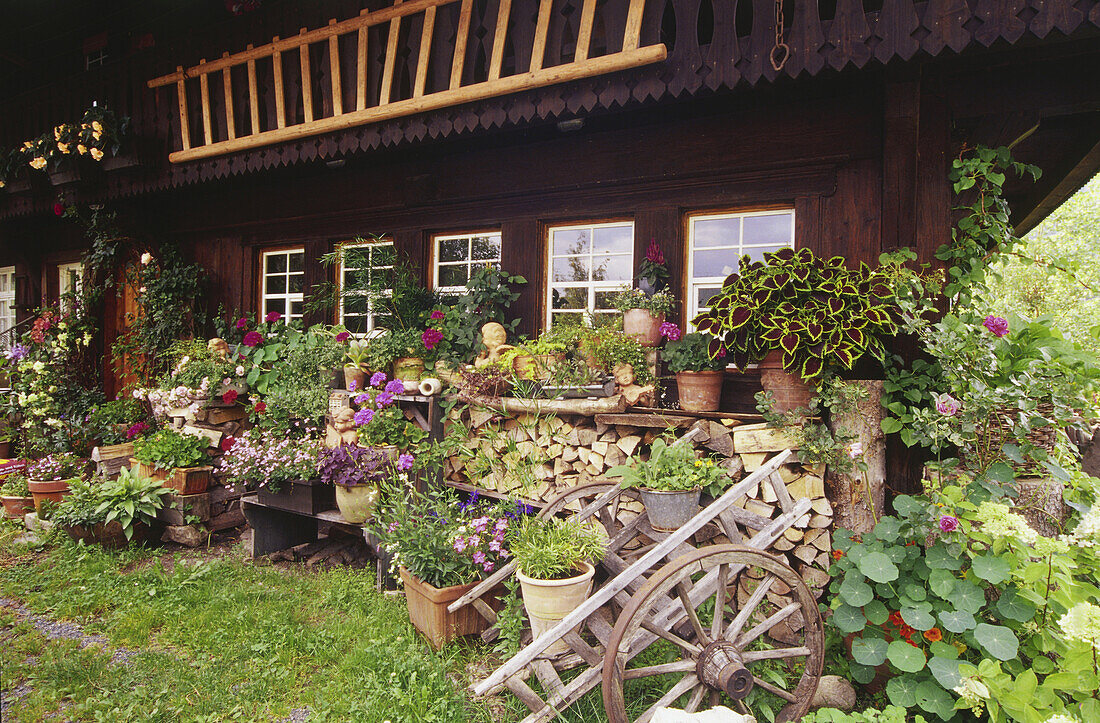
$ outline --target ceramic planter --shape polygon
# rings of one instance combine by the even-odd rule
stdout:
[[[452,613],[447,610],[447,606],[474,588],[480,581],[462,585],[437,588],[421,580],[403,567],[398,567],[405,590],[405,595],[410,621],[428,640],[434,649],[439,650],[447,643],[459,637],[481,633],[488,628],[489,622],[470,604]],[[493,606],[497,596],[491,592],[481,598]]]
[[[313,515],[336,508],[335,492],[332,486],[315,479],[287,481],[280,484],[277,493],[264,486],[257,489],[257,501],[265,506],[308,515]]]
[[[372,485],[345,485],[335,484],[335,499],[337,507],[347,523],[354,524],[362,524],[372,517],[374,508],[377,502],[379,494],[378,489]]]
[[[364,389],[366,381],[366,372],[358,366],[346,365],[343,370],[345,389],[354,389],[360,391]]]
[[[764,390],[772,393],[774,400],[774,411],[782,413],[799,408],[807,408],[814,392],[809,385],[798,376],[790,374],[783,369],[782,362],[782,353],[777,351],[771,351],[759,364],[761,376],[761,384]]]
[[[130,458],[131,467],[139,476],[160,480],[164,487],[175,490],[178,494],[183,495],[197,494],[206,492],[209,486],[213,468],[209,466],[185,468],[176,468],[169,470],[159,470],[142,463],[135,458]]]
[[[131,539],[127,540],[123,527],[116,519],[106,524],[100,523],[90,527],[84,525],[68,526],[64,527],[65,532],[74,540],[84,540],[86,544],[98,544],[106,549],[120,549],[125,547],[131,542],[142,544],[149,539],[150,528],[142,522],[134,522]]]
[[[682,491],[661,491],[642,488],[638,492],[648,514],[649,522],[655,531],[672,532],[677,530],[693,518],[698,512],[701,489],[697,489]]]
[[[34,500],[33,497],[10,496],[4,496],[0,498],[2,502],[5,514],[10,519],[22,519],[27,512],[31,512],[35,510]]]
[[[407,382],[412,381],[419,381],[424,373],[424,361],[416,357],[404,357],[394,360],[394,378]]]
[[[676,376],[680,407],[685,410],[694,412],[717,411],[720,407],[721,394],[724,375],[724,371],[711,371],[686,371],[678,372]]]
[[[580,563],[583,572],[573,577],[557,580],[542,580],[529,577],[517,568],[516,575],[520,581],[524,605],[530,619],[532,635],[534,639],[556,625],[586,599],[591,590],[595,570],[591,564],[584,562]],[[545,656],[568,652],[570,648],[562,641],[558,640],[546,649]]]
[[[631,309],[623,313],[623,328],[625,334],[634,338],[642,345],[648,347],[658,346],[660,342],[660,326],[665,320],[664,313],[655,314],[647,310],[639,309]]]
[[[69,493],[70,487],[73,478],[64,480],[48,481],[28,480],[28,487],[32,496],[36,512],[41,512],[41,506],[44,501],[49,500],[55,503],[60,503],[64,497]]]

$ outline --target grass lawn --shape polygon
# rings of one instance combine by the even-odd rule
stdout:
[[[5,713],[4,720],[35,722],[59,713],[67,721],[255,721],[290,720],[378,722],[422,721],[502,723],[521,719],[527,710],[509,695],[477,702],[463,693],[469,681],[485,676],[499,663],[489,647],[458,642],[436,654],[409,625],[403,597],[375,593],[373,573],[344,569],[308,571],[300,567],[282,568],[247,559],[238,544],[212,554],[204,550],[167,553],[161,549],[106,552],[57,538],[40,550],[11,544],[20,530],[7,522],[0,531],[0,596],[15,600],[42,617],[79,623],[86,633],[105,636],[108,648],[49,638],[0,605],[0,674],[3,690],[23,693]],[[558,720],[577,722],[605,720],[598,688]],[[126,662],[110,662],[117,647],[134,652]]]

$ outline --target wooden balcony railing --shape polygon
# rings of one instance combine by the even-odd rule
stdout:
[[[462,85],[473,0],[395,0],[394,6],[373,12],[363,11],[359,16],[312,30],[302,29],[298,36],[283,39],[276,36],[271,43],[189,67],[147,82],[150,89],[174,84],[177,88],[181,149],[168,156],[175,163],[216,156],[478,100],[632,68],[665,60],[667,52],[663,44],[639,46],[645,0],[628,0],[621,50],[595,57],[589,57],[597,0],[584,0],[573,59],[556,66],[544,67],[553,0],[540,0],[536,25],[531,41],[530,62],[526,72],[502,75],[512,0],[500,0],[486,79]],[[461,2],[448,85],[430,92],[426,91],[437,9]],[[410,98],[394,99],[394,76],[399,54],[402,23],[419,19],[420,37]],[[388,23],[385,59],[377,95],[368,91],[368,43],[370,27]],[[355,108],[345,111],[341,71],[341,37],[355,35]],[[300,57],[300,78],[293,102],[301,101],[301,122],[288,122],[283,55],[295,53]],[[310,49],[314,43],[327,43],[327,75],[332,88],[321,114],[317,113],[312,80],[318,63]],[[257,75],[259,65],[270,66],[275,106],[275,127],[265,128],[261,120]],[[233,68],[246,67],[248,90],[249,122],[246,133],[239,134],[234,101]],[[213,74],[220,74],[224,99],[215,112],[224,114],[225,138],[215,138],[210,86]],[[202,140],[197,144],[192,137],[188,98],[197,85],[202,117]]]

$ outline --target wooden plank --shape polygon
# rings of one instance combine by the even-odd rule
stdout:
[[[630,1],[624,34],[623,51],[636,50],[639,46],[641,28],[644,12],[645,0],[630,0]]]
[[[301,83],[303,103],[303,107],[305,122],[308,123],[314,121],[312,87],[311,66],[309,52],[309,46],[306,42],[299,46],[299,51],[301,74]],[[307,28],[301,28],[300,35],[304,37],[306,33]]]
[[[413,97],[418,98],[424,95],[434,29],[436,7],[430,7],[425,12],[421,37],[418,60],[413,92]]]
[[[332,35],[329,39],[329,49],[330,71],[331,90],[333,114],[340,115],[343,113],[342,102],[342,90],[338,36]],[[330,26],[336,23],[336,19],[329,19]]]
[[[230,67],[222,70],[223,88],[224,100],[226,112],[227,136],[230,140],[236,138],[234,106],[232,92]]]
[[[380,107],[389,104],[392,90],[392,84],[397,52],[401,18],[399,16],[393,18],[390,22],[380,93],[379,102]],[[400,4],[403,0],[395,0],[395,4]]]
[[[368,28],[364,26],[359,29],[357,39],[357,64],[356,93],[356,110],[361,111],[366,108],[366,104],[368,73],[367,64],[368,32]],[[368,12],[364,9],[363,13]]]
[[[581,605],[504,664],[488,678],[475,686],[474,692],[480,696],[497,686],[531,662],[567,631],[584,621],[587,616],[614,597],[616,593],[626,588],[630,581],[641,575],[664,557],[666,553],[687,540],[720,513],[732,505],[733,501],[770,474],[792,454],[787,450],[777,455],[758,470],[725,492],[720,498],[709,505],[683,526],[639,559],[625,571],[610,581]],[[810,503],[805,500],[807,510]]]
[[[261,132],[259,117],[258,93],[256,67],[254,60],[247,61],[247,74],[248,80],[251,132],[253,134],[257,134]]]
[[[643,414],[626,412],[628,413],[607,413],[595,415],[595,422],[611,425],[622,425],[657,429],[680,428],[690,427],[696,420],[696,418],[671,414]]]
[[[286,127],[285,108],[285,93],[283,83],[283,75],[281,57],[281,53],[277,51],[272,54],[274,87],[276,106],[276,117],[277,129],[281,130]]]
[[[496,21],[489,72],[489,80],[499,79],[501,73],[504,49],[511,5],[511,0],[499,0],[498,14]]]
[[[773,473],[767,478],[772,487],[778,499],[779,505],[783,512],[789,512],[793,507],[793,500],[782,477],[777,473]]]
[[[211,115],[209,95],[209,80],[208,73],[204,72],[199,74],[200,88],[200,97],[203,127],[204,143],[209,144],[213,142],[212,134]]]
[[[458,28],[456,32],[455,49],[452,64],[449,89],[454,92],[460,88],[469,33],[472,9],[472,0],[462,0]]]
[[[191,145],[185,81],[181,78],[177,83],[178,106],[181,131],[181,139],[183,152],[191,149]],[[177,70],[182,70],[182,66],[177,66]]]
[[[539,696],[522,680],[518,676],[514,676],[505,681],[504,686],[506,687],[533,711],[540,710],[545,704]]]
[[[574,57],[574,62],[586,60],[589,54],[591,42],[592,31],[594,19],[596,0],[584,0],[580,22]]]
[[[731,430],[733,442],[734,451],[738,453],[756,453],[778,451],[792,447],[792,443],[789,437],[778,430],[770,429],[753,429],[735,428]]]
[[[529,71],[533,73],[543,69],[544,58],[552,6],[552,0],[540,0],[540,4],[534,39]]]
[[[756,423],[763,421],[763,416],[757,413],[713,412],[691,412],[684,410],[675,410],[670,413],[679,416],[686,416],[698,419],[711,419],[720,421],[732,427],[731,421],[735,420],[739,422]],[[670,410],[652,407],[634,406],[631,411],[638,413],[669,414]]]

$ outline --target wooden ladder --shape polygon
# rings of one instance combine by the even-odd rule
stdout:
[[[184,69],[147,81],[150,89],[174,84],[177,90],[182,150],[169,154],[170,162],[179,163],[279,143],[427,111],[632,68],[665,60],[667,52],[663,44],[639,47],[645,0],[629,0],[622,50],[595,58],[589,57],[596,0],[584,0],[574,59],[558,66],[544,67],[553,0],[540,0],[529,70],[502,78],[505,42],[512,0],[500,0],[486,81],[461,85],[474,0],[396,0],[393,6],[372,12],[364,9],[358,16],[338,23],[334,18],[324,27],[302,31],[292,38],[274,38],[271,43],[240,52]],[[437,9],[455,2],[461,3],[448,88],[434,92],[425,93]],[[423,14],[423,24],[411,98],[392,100],[395,67],[398,59],[400,26],[404,19]],[[315,118],[309,45],[327,41],[333,115]],[[304,122],[287,124],[282,54],[295,51],[300,59]],[[389,22],[386,51],[378,97],[368,97],[368,29]],[[343,109],[339,44],[340,36],[356,34],[356,108]],[[231,70],[240,65],[247,66],[250,133],[237,136]],[[271,63],[274,86],[275,128],[263,128],[261,123],[257,79],[257,63]],[[227,138],[214,140],[209,75],[221,72]],[[202,116],[202,141],[195,143],[191,133],[187,95],[197,77]]]

